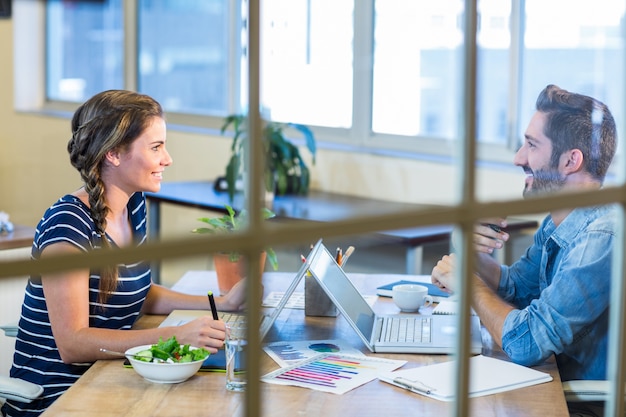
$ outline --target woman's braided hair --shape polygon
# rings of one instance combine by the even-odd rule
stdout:
[[[91,215],[100,238],[101,247],[110,248],[110,244],[105,234],[109,210],[105,196],[105,185],[101,177],[102,169],[106,154],[111,150],[126,151],[148,126],[154,117],[164,117],[161,105],[149,96],[125,90],[109,90],[97,94],[81,105],[74,114],[71,124],[72,136],[67,145],[71,163],[79,172],[88,196]],[[100,272],[100,291],[98,299],[103,303],[116,288],[118,275],[117,266],[111,265],[102,268]]]

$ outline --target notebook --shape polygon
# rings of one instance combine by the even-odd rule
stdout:
[[[406,314],[377,315],[337,263],[320,239],[307,258],[305,263],[311,273],[371,352],[442,354],[450,354],[456,351],[457,320],[455,316]],[[482,350],[482,344],[479,317],[473,315],[470,319],[471,329],[471,338],[470,347],[472,353],[479,354]]]
[[[292,295],[307,271],[307,265],[303,263],[301,267],[292,280],[291,284],[283,294],[276,307],[271,310],[270,314],[264,314],[260,321],[260,337],[262,341],[290,299]],[[210,314],[210,310],[173,310],[158,327],[175,326],[182,325],[198,317]],[[218,312],[219,318],[227,323],[246,319],[246,315],[243,313]]]
[[[376,291],[377,295],[385,297],[392,297],[392,290],[395,285],[408,284],[415,284],[424,286],[428,288],[428,294],[432,296],[434,302],[439,302],[444,299],[449,297],[451,295],[445,292],[435,285],[429,282],[421,281],[398,280],[394,282],[384,285],[377,287]]]
[[[451,298],[449,299],[440,301],[438,305],[434,308],[432,314],[451,315],[458,314],[459,302],[456,298]],[[472,315],[476,315],[475,311],[472,307],[471,312]]]
[[[469,397],[476,397],[493,394],[552,381],[552,377],[548,374],[504,360],[479,355],[469,358],[470,373],[469,390]],[[443,401],[453,401],[455,394],[455,382],[458,377],[456,371],[456,361],[451,361],[380,374],[379,379],[413,392]]]

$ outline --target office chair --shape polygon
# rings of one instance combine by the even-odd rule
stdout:
[[[570,380],[562,383],[565,398],[567,402],[582,402],[607,401],[609,395],[610,381],[606,380]]]
[[[29,403],[40,396],[43,392],[43,388],[39,385],[16,378],[0,375],[0,399],[8,399]],[[14,337],[17,335],[17,324],[15,323],[0,326],[7,336]],[[0,405],[4,401],[0,400]]]

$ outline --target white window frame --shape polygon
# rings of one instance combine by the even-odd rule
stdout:
[[[466,115],[475,114],[476,68],[476,5],[474,1],[466,0],[466,37],[465,56],[463,114],[462,159],[458,163],[462,172],[457,181],[459,202],[447,210],[426,210],[418,212],[397,213],[318,224],[314,226],[296,223],[285,226],[270,227],[254,216],[249,228],[240,234],[224,236],[155,242],[141,247],[110,253],[100,251],[76,256],[61,256],[43,260],[35,264],[29,261],[0,262],[0,278],[52,271],[61,271],[71,267],[95,266],[134,259],[172,259],[208,253],[218,250],[238,249],[248,253],[257,253],[261,248],[314,240],[321,236],[327,238],[399,228],[444,224],[455,224],[461,229],[463,238],[461,249],[461,266],[459,273],[464,278],[461,290],[461,311],[469,311],[471,289],[469,275],[473,265],[471,237],[472,226],[478,219],[502,214],[520,215],[545,213],[556,208],[598,204],[618,203],[623,209],[626,204],[625,165],[619,167],[619,184],[602,190],[546,197],[529,200],[512,200],[482,203],[475,198],[476,148],[474,130],[475,119]],[[612,298],[609,363],[613,392],[607,406],[607,415],[620,416],[624,414],[623,392],[625,388],[623,378],[626,374],[625,351],[626,322],[622,320],[626,306],[626,287],[621,278],[626,265],[626,259],[616,259],[612,277]],[[459,377],[456,386],[457,399],[454,404],[454,416],[465,416],[469,414],[469,401],[467,397],[469,370],[467,359],[469,355],[469,336],[468,315],[457,315],[462,329],[457,345]],[[247,416],[260,416],[261,404],[258,357],[251,355],[248,388],[246,395]],[[41,2],[15,2],[14,7],[14,24],[16,31],[29,31],[32,35],[33,20],[24,19],[23,8],[41,6]],[[249,287],[250,311],[260,311],[260,279],[251,279]],[[30,100],[17,100],[18,108],[44,102],[36,85]],[[248,204],[251,213],[258,212],[261,191],[260,187],[251,190],[252,202]],[[18,49],[25,49],[38,43],[34,40],[32,45],[20,44],[16,51],[16,66],[38,64],[19,55]],[[250,104],[256,103],[258,99],[258,80],[252,70]],[[261,172],[261,152],[256,152],[257,159],[251,161],[250,179]],[[251,20],[258,19],[259,0],[250,0]],[[624,234],[622,229],[614,253],[624,253]],[[249,267],[249,276],[258,278],[259,269],[254,260]],[[257,335],[250,338],[251,350],[260,350],[260,341]],[[254,132],[259,130],[259,114],[250,114]],[[25,83],[19,71],[16,75],[16,83]],[[252,22],[252,40],[259,37]],[[29,18],[37,17],[36,22],[41,20],[35,9]],[[23,41],[25,37],[21,34],[16,40]],[[258,68],[258,62],[252,62],[252,67]],[[626,219],[622,213],[622,227]]]

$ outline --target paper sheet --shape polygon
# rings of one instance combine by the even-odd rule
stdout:
[[[338,340],[308,340],[304,341],[292,341],[274,342],[264,345],[263,348],[268,355],[281,367],[286,367],[311,358],[323,353],[347,354],[354,356],[365,356],[361,351],[342,341]]]
[[[323,353],[291,366],[279,369],[263,376],[261,380],[268,383],[297,386],[337,394],[343,394],[357,387],[375,379],[379,373],[392,371],[403,365],[407,361],[394,360],[364,356],[354,356],[341,354]]]

